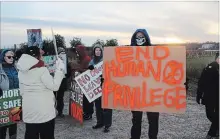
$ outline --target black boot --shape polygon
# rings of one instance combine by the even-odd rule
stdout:
[[[108,133],[110,131],[109,128],[111,127],[105,126],[103,131],[104,133]]]
[[[84,115],[83,118],[84,120],[88,120],[92,119],[92,115]]]
[[[57,115],[57,118],[64,118],[65,117],[64,114],[60,113]]]

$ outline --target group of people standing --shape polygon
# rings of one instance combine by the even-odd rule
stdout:
[[[55,96],[53,91],[58,91],[63,80],[65,76],[64,72],[65,68],[64,62],[59,58],[57,59],[56,64],[56,69],[53,77],[45,66],[41,56],[45,53],[42,50],[36,46],[32,46],[27,48],[25,52],[21,56],[16,63],[15,59],[15,55],[13,51],[8,49],[2,51],[0,60],[0,81],[1,93],[3,89],[4,90],[15,89],[20,89],[20,93],[22,97],[22,120],[25,124],[26,128],[25,135],[24,139],[54,139],[54,133],[56,112],[55,105]],[[9,130],[9,139],[17,139],[17,123],[11,125],[0,127],[0,139],[6,139],[7,128]]]
[[[84,120],[89,120],[91,119],[94,112],[94,105],[95,103],[96,113],[97,123],[91,128],[95,129],[102,128],[104,125],[104,132],[109,132],[109,128],[111,127],[112,123],[112,110],[110,109],[105,109],[101,108],[101,97],[96,100],[94,101],[96,102],[89,103],[86,97],[84,95],[83,100],[83,105],[84,117],[83,115]],[[76,47],[77,54],[79,55],[80,64],[81,66],[79,70],[81,73],[89,69],[91,70],[94,69],[94,66],[103,60],[103,47],[98,44],[93,47],[93,52],[92,54],[93,58],[91,59],[87,54],[84,46],[81,45]],[[137,29],[131,38],[131,46],[151,46],[151,41],[149,36],[146,30],[144,29]],[[132,118],[131,139],[140,139],[141,135],[141,130],[142,118],[143,112],[136,111],[132,111]],[[148,135],[150,139],[157,139],[158,132],[159,126],[159,113],[157,112],[147,112],[147,115],[149,123],[149,130]],[[104,81],[103,77],[101,81]]]
[[[22,106],[23,120],[26,125],[25,139],[49,139],[54,139],[54,133],[56,112],[54,99],[57,95],[57,104],[58,116],[63,117],[63,94],[65,90],[64,86],[68,83],[63,79],[70,77],[70,72],[68,69],[66,76],[64,71],[65,67],[64,62],[58,58],[56,62],[56,70],[53,76],[49,73],[42,60],[43,51],[39,48],[34,46],[28,48],[24,54],[22,54],[15,67],[15,55],[13,51],[9,50],[4,50],[1,54],[0,63],[0,84],[1,90],[6,90],[16,88],[20,88],[22,99]],[[216,55],[215,61],[207,66],[203,71],[198,86],[197,97],[197,101],[200,105],[201,98],[206,106],[206,112],[208,118],[212,123],[206,139],[211,139],[219,136],[219,55]],[[95,104],[97,123],[91,128],[96,129],[103,128],[103,132],[109,132],[112,124],[112,109],[103,109],[101,106],[101,97],[90,103],[84,95],[83,100],[83,120],[91,120],[94,113],[94,106]],[[103,46],[98,44],[93,47],[92,58],[87,54],[85,46],[79,44],[76,48],[76,51],[79,57],[79,67],[76,68],[78,72],[82,73],[88,70],[93,70],[95,65],[102,61],[103,61]],[[131,46],[152,46],[149,35],[145,29],[137,29],[131,38]],[[132,116],[131,139],[140,139],[141,135],[142,120],[143,112],[137,111],[132,111]],[[147,114],[149,125],[149,129],[148,133],[149,139],[157,139],[159,126],[159,112],[147,112]],[[5,139],[7,129],[9,129],[9,133],[10,139],[16,139],[17,128],[17,124],[13,124],[5,127],[0,127],[0,138]],[[101,88],[104,81],[104,79],[101,74]],[[187,89],[188,84],[185,84]]]

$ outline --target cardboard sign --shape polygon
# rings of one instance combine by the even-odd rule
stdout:
[[[39,48],[42,48],[43,44],[42,38],[42,34],[41,29],[27,29],[28,43],[28,47],[33,46],[39,46]]]
[[[45,56],[44,55],[43,60],[45,64],[45,65],[49,71],[50,73],[54,73],[56,68],[56,64],[55,66],[56,62],[56,56]]]
[[[176,113],[184,113],[186,109],[186,92],[184,84],[186,79],[186,51],[184,46],[177,46],[173,47],[161,46],[137,47],[139,46],[133,47],[129,46],[127,47],[106,47],[104,50],[104,57],[103,74],[105,81],[104,80],[102,103],[102,107],[106,108],[122,110],[143,111],[153,112]]]
[[[100,75],[102,74],[103,67],[102,69],[103,61],[94,66],[96,68],[93,70],[88,70],[84,72],[75,78],[75,79],[82,91],[83,92],[90,103],[97,99],[98,98],[102,96],[102,89],[100,85],[101,85],[101,79]]]
[[[63,61],[65,65],[65,75],[67,72],[67,56],[64,52],[63,54],[59,54],[59,57],[62,61],[63,59]]]
[[[54,73],[56,69],[56,64],[55,66],[56,62],[56,56],[54,55],[50,56],[44,56],[43,59],[44,62],[46,67],[47,67],[50,73]],[[65,67],[65,75],[67,72],[67,63],[66,54],[60,54],[59,57],[62,58],[60,59],[64,61]]]
[[[70,100],[70,114],[71,116],[82,124],[83,122],[83,94],[80,88],[75,80],[72,80],[71,84],[70,95],[71,93]],[[75,72],[75,76],[74,77],[78,76],[79,75],[81,74],[79,72]]]
[[[21,112],[22,100],[21,98],[19,89],[12,89],[14,90],[9,90],[3,91],[3,95],[0,98],[0,127],[8,125],[10,125],[17,122],[21,120],[20,114]]]

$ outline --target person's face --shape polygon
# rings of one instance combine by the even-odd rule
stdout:
[[[136,44],[139,46],[143,45],[146,41],[146,39],[143,33],[139,32],[136,34]]]
[[[96,48],[95,51],[95,56],[101,56],[101,49],[100,48]]]
[[[11,51],[9,51],[5,53],[5,55],[4,60],[5,60],[7,64],[13,64],[14,60],[14,53]]]

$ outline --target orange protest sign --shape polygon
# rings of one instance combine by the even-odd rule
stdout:
[[[104,51],[104,55],[103,74],[105,81],[104,80],[102,103],[103,101],[102,107],[106,108],[124,110],[145,111],[154,112],[177,113],[184,113],[186,109],[186,91],[184,86],[186,75],[185,73],[186,69],[186,51],[184,46],[169,47],[165,46],[153,46],[133,47],[130,46],[126,47],[106,47]]]
[[[75,103],[71,103],[71,116],[78,120],[82,125],[83,122],[83,110],[81,106]]]

